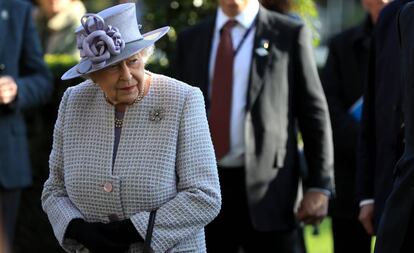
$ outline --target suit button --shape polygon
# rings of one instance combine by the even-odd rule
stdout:
[[[5,64],[1,63],[0,66],[0,71],[6,70],[4,69],[6,68]]]
[[[108,218],[110,222],[119,221],[119,217],[115,214],[110,214],[109,213]]]
[[[108,192],[112,192],[113,191],[113,187],[112,183],[108,182],[106,182],[103,187],[104,191],[110,193]]]

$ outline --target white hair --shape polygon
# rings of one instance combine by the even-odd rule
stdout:
[[[144,64],[145,65],[154,52],[155,48],[154,44],[149,46],[141,50],[138,54],[142,57]],[[90,74],[86,74],[81,76],[82,78],[88,80],[86,79],[91,79],[91,78]],[[106,67],[108,67],[107,65]],[[105,69],[104,67],[103,69]]]
[[[143,59],[144,64],[146,64],[148,60],[152,55],[154,53],[155,47],[154,45],[151,45],[141,50],[139,53]]]

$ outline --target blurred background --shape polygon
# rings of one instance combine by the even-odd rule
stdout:
[[[157,0],[139,0],[135,1],[95,0],[74,1],[68,0],[33,0],[34,8],[33,15],[36,20],[38,30],[42,40],[45,53],[45,58],[54,76],[54,95],[48,104],[40,108],[27,112],[27,120],[33,167],[34,184],[23,192],[14,246],[15,252],[54,252],[62,252],[54,236],[46,216],[41,209],[40,198],[43,184],[48,175],[48,158],[51,148],[53,128],[56,119],[58,106],[62,95],[67,87],[78,83],[83,80],[60,81],[60,76],[78,61],[79,57],[73,47],[65,44],[65,40],[73,42],[75,37],[64,39],[73,34],[73,29],[79,25],[79,19],[85,11],[95,13],[109,6],[124,2],[136,2],[139,16],[139,21],[142,25],[141,32],[145,33],[156,28],[168,25],[172,28],[166,37],[158,42],[156,50],[147,68],[151,71],[169,75],[170,62],[177,34],[183,29],[214,13],[216,5],[216,0],[181,0],[177,1]],[[333,35],[345,29],[362,21],[366,15],[359,0],[294,0],[293,12],[298,15],[312,28],[315,51],[315,58],[320,68],[324,65],[327,54],[327,41]],[[320,226],[319,232],[316,236],[312,228],[305,228],[306,241],[309,253],[332,253],[332,240],[330,232],[329,219]],[[50,28],[63,28],[62,22],[68,22],[73,21],[71,26],[65,26],[66,30],[62,30],[57,33],[50,32]],[[63,13],[59,17],[56,13]]]

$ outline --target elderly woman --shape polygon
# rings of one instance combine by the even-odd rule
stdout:
[[[53,147],[50,157],[50,175],[44,186],[42,197],[42,206],[48,217],[59,242],[67,252],[142,252],[145,239],[148,244],[147,227],[153,225],[151,248],[153,252],[205,252],[204,226],[212,220],[220,210],[221,198],[215,158],[206,118],[203,97],[200,90],[168,77],[145,71],[144,66],[151,50],[151,45],[168,31],[166,27],[141,35],[135,18],[135,4],[116,5],[97,14],[86,14],[81,20],[82,26],[76,30],[77,42],[82,59],[80,63],[65,73],[62,80],[86,75],[88,80],[67,90],[62,99],[55,128]],[[153,210],[156,210],[155,222],[151,224],[150,220],[154,221]]]

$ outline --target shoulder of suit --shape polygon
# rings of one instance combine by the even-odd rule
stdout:
[[[283,27],[287,29],[297,29],[303,26],[304,25],[303,21],[297,18],[294,18],[288,15],[286,15],[273,11],[268,10],[263,7],[261,7],[259,13],[258,22],[266,23],[270,25],[270,26],[275,25],[279,27]]]
[[[194,92],[195,92],[200,89],[198,88],[190,85],[174,78],[159,74],[153,74],[153,84],[151,85],[156,85],[161,93],[164,93],[170,96],[169,94],[175,94],[181,97],[182,96],[184,97]]]
[[[215,21],[215,16],[211,16],[193,25],[189,26],[185,28],[181,31],[179,32],[179,36],[183,37],[188,36],[194,36],[194,34],[195,34],[199,35],[201,32],[206,31],[213,28]]]
[[[329,43],[330,45],[334,45],[346,43],[350,43],[348,42],[354,37],[356,33],[358,33],[361,28],[361,25],[357,25],[352,27],[351,27],[333,36],[329,39]]]
[[[400,0],[402,1],[393,1],[388,4],[384,7],[380,13],[376,27],[380,27],[378,28],[381,29],[381,27],[389,25],[394,20],[395,20],[398,13],[404,6],[408,6],[413,4],[409,3],[411,1],[404,0]]]
[[[409,18],[413,19],[412,18],[414,15],[414,2],[409,2],[411,3],[406,4],[402,9],[400,14],[401,20],[404,19]]]

